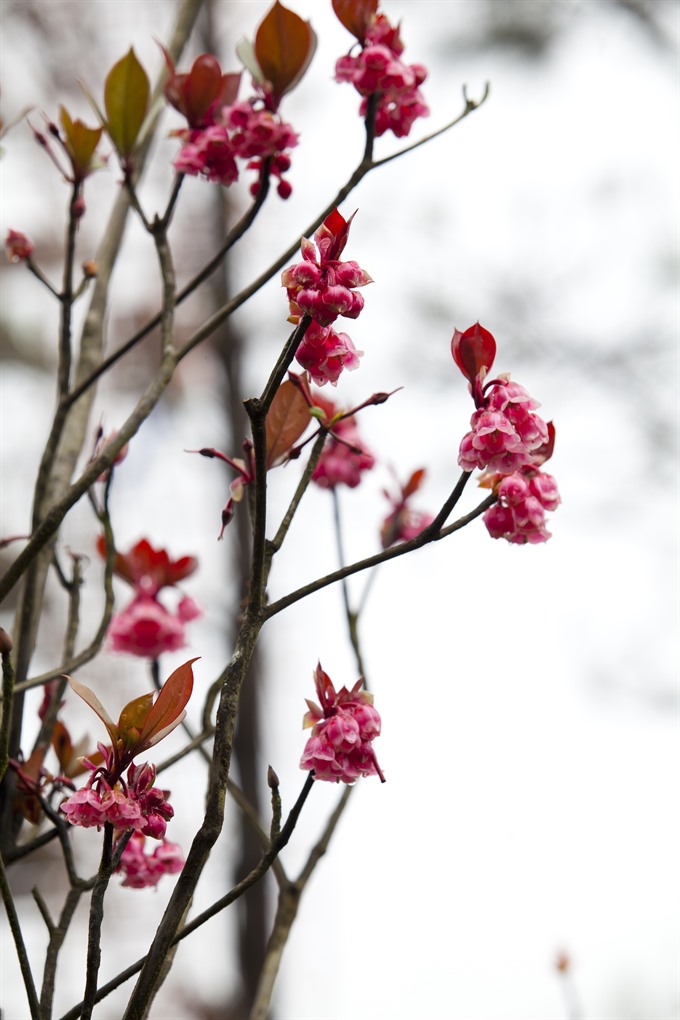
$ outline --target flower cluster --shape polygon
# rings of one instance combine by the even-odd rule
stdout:
[[[319,386],[329,382],[335,384],[344,368],[352,370],[358,367],[363,351],[357,351],[350,337],[345,333],[338,333],[330,327],[339,316],[356,319],[364,307],[364,299],[356,290],[372,282],[371,277],[354,261],[341,261],[340,256],[346,244],[353,215],[346,221],[336,208],[326,218],[314,235],[314,241],[304,238],[301,243],[302,261],[287,268],[282,274],[282,285],[286,288],[290,311],[289,322],[298,323],[303,315],[309,315],[312,320],[296,353],[297,362],[307,370]]]
[[[229,186],[239,178],[238,160],[247,161],[247,168],[257,170],[258,174],[250,189],[252,194],[258,193],[265,172],[269,172],[278,179],[277,191],[281,198],[288,198],[292,190],[290,183],[282,178],[292,165],[287,151],[298,144],[298,136],[276,111],[268,108],[268,97],[264,89],[255,82],[255,95],[246,101],[236,102],[240,79],[240,74],[223,74],[217,59],[206,53],[197,57],[189,73],[178,75],[167,52],[166,59],[170,75],[165,91],[166,100],[187,118],[187,129],[176,132],[183,145],[174,163],[178,172],[198,176]]]
[[[150,854],[145,852],[146,839],[143,833],[136,829],[131,835],[124,849],[116,871],[125,874],[123,886],[134,888],[155,887],[164,874],[175,874],[182,870],[184,860],[181,848],[176,844],[164,838]]]
[[[116,778],[116,771],[111,750],[100,743],[98,748],[104,760],[105,765],[97,765],[87,759],[82,762],[92,771],[87,784],[62,802],[61,808],[71,824],[83,827],[100,827],[109,821],[118,830],[134,829],[155,839],[162,839],[165,835],[167,823],[174,815],[174,810],[168,801],[169,791],[154,787],[156,772],[154,765],[148,764],[138,766],[131,764],[127,773],[127,782],[122,777]]]
[[[546,541],[552,534],[545,528],[545,511],[554,511],[561,501],[555,479],[551,475],[536,469],[526,467],[521,471],[500,478],[495,487],[499,502],[488,509],[483,518],[490,535],[495,538],[504,538],[509,542],[519,544],[530,543],[534,544]]]
[[[286,288],[290,307],[289,321],[298,322],[302,315],[309,315],[321,327],[330,326],[339,316],[357,318],[364,306],[363,297],[355,291],[373,280],[355,261],[341,261],[339,257],[345,247],[354,214],[346,221],[336,208],[324,221],[314,235],[313,241],[303,237],[301,244],[302,262],[293,265],[282,273],[282,285]]]
[[[399,488],[399,495],[395,497],[385,490],[384,494],[391,504],[391,512],[383,522],[380,533],[382,549],[385,549],[398,542],[405,542],[419,535],[435,519],[431,514],[413,509],[409,504],[410,498],[418,489],[422,483],[425,473],[425,469],[419,469],[413,473],[407,483]]]
[[[360,690],[364,679],[359,679],[351,690],[344,687],[337,691],[319,663],[315,671],[315,683],[320,705],[307,700],[309,710],[304,716],[303,727],[314,727],[300,761],[300,769],[314,771],[314,779],[336,782],[354,783],[361,776],[378,775],[383,783],[385,778],[378,764],[372,744],[373,739],[381,733],[381,717],[373,705],[373,697],[369,692]]]
[[[379,14],[373,17],[365,32],[361,51],[356,55],[349,54],[338,59],[335,71],[336,81],[352,83],[363,98],[360,110],[362,117],[366,114],[369,96],[377,94],[375,121],[375,135],[380,136],[390,129],[396,137],[404,137],[408,135],[416,118],[427,116],[429,112],[419,88],[427,77],[427,71],[422,64],[406,65],[401,58],[404,48],[400,35],[399,26],[393,27],[385,15]]]
[[[323,488],[332,489],[341,484],[354,488],[360,483],[362,473],[373,468],[376,460],[362,441],[354,415],[341,419],[331,425],[332,430],[329,438],[323,448],[321,455],[312,475],[312,481]],[[314,402],[323,409],[327,420],[331,422],[335,411],[334,405],[317,394]]]
[[[185,646],[185,624],[199,617],[202,613],[192,598],[185,594],[180,600],[175,613],[171,613],[158,599],[160,589],[173,586],[196,570],[197,562],[194,557],[186,556],[172,562],[164,549],[155,550],[146,539],[142,539],[126,554],[115,554],[114,572],[134,587],[135,595],[124,610],[112,618],[108,633],[113,651],[154,659],[158,658],[163,652],[175,651]],[[101,536],[98,541],[99,554],[106,556],[105,540]]]
[[[357,350],[348,334],[338,333],[330,326],[323,327],[314,321],[306,332],[303,339],[296,352],[296,360],[310,375],[313,381],[318,385],[324,385],[327,381],[335,385],[344,368],[351,371],[359,367],[359,359],[365,352]]]
[[[460,445],[459,464],[464,470],[486,469],[503,473],[513,472],[532,462],[533,454],[548,442],[548,424],[533,411],[541,405],[530,396],[522,386],[507,380],[500,379],[488,384],[488,392],[481,407],[476,410],[471,419],[471,431],[465,435]]]
[[[551,536],[544,526],[544,510],[555,510],[560,500],[555,480],[538,469],[552,455],[555,433],[552,423],[546,423],[534,410],[541,405],[520,385],[511,381],[506,374],[486,382],[486,377],[495,359],[496,345],[493,335],[478,323],[463,332],[455,330],[451,346],[454,360],[469,382],[469,388],[476,407],[471,419],[471,430],[463,438],[460,445],[458,463],[466,472],[479,468],[487,472],[483,484],[498,494],[499,504],[486,511],[484,521],[493,537],[503,537],[516,544],[543,542]]]

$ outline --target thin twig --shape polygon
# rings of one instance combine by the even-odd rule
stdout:
[[[31,1013],[31,1020],[42,1020],[40,1006],[20,923],[7,877],[3,857],[0,852],[0,891],[8,918],[11,931],[13,937]]]

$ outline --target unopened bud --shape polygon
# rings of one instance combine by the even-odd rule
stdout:
[[[79,194],[72,204],[71,209],[72,214],[75,220],[79,220],[84,214],[86,210],[85,202],[82,194]]]
[[[96,277],[98,272],[98,268],[96,262],[93,260],[85,260],[82,264],[82,269],[84,276],[88,279],[92,279]]]
[[[268,785],[270,789],[277,789],[279,786],[279,779],[277,774],[270,764],[268,767],[267,778]]]
[[[11,637],[4,629],[0,627],[0,654],[3,656],[9,655],[13,647],[13,643]]]

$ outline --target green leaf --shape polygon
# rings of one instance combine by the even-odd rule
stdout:
[[[60,121],[65,137],[65,145],[70,158],[76,179],[81,180],[87,176],[94,168],[92,160],[103,131],[103,127],[95,128],[89,128],[80,119],[72,120],[68,112],[64,107],[60,105]]]
[[[104,101],[107,118],[107,130],[113,144],[120,155],[125,159],[130,156],[148,108],[150,91],[150,86],[148,77],[132,49],[112,67],[106,79],[104,91]]]
[[[140,740],[140,735],[149,716],[153,705],[153,693],[148,693],[131,700],[122,710],[118,723],[118,733],[126,748],[134,748]]]
[[[267,469],[275,466],[283,460],[310,422],[310,411],[302,393],[290,380],[285,380],[277,391],[267,414],[266,423]]]
[[[316,48],[317,38],[310,24],[276,0],[257,30],[254,48],[255,58],[265,78],[271,85],[276,106],[284,94],[292,89],[302,77],[310,62]]]

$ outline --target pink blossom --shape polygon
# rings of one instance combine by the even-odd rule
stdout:
[[[226,127],[219,124],[212,124],[204,128],[188,130],[182,133],[184,144],[173,164],[178,172],[194,176],[202,176],[209,180],[228,186],[238,180],[238,169],[235,158],[236,154]]]
[[[179,602],[177,609],[177,614],[180,620],[184,623],[190,622],[202,616],[202,610],[191,596],[184,595]]]
[[[555,480],[552,476],[532,468],[525,468],[521,471],[496,479],[494,486],[499,502],[487,510],[482,518],[492,538],[503,538],[514,544],[535,544],[547,541],[552,536],[545,526],[545,512],[554,510],[561,501]]]
[[[384,494],[391,504],[391,512],[383,522],[380,533],[382,547],[385,549],[398,542],[408,541],[418,535],[431,524],[434,518],[431,514],[416,510],[409,505],[409,501],[413,494],[419,489],[425,475],[425,469],[420,468],[413,473],[406,484],[399,487],[399,495],[393,496],[385,489]]]
[[[179,617],[172,614],[154,597],[140,592],[122,612],[114,616],[109,627],[109,636],[113,651],[124,652],[138,656],[155,659],[165,652],[174,651],[185,645],[184,621]]]
[[[163,874],[175,874],[182,870],[184,860],[180,846],[165,839],[149,854],[145,853],[145,835],[140,832],[134,832],[124,849],[117,870],[125,875],[122,885],[133,888],[155,887]]]
[[[257,97],[247,101],[234,104],[222,110],[226,125],[232,130],[231,141],[234,151],[239,158],[250,160],[247,168],[258,170],[258,178],[250,187],[251,193],[256,194],[260,187],[265,161],[269,161],[269,170],[279,181],[277,190],[280,197],[288,198],[292,191],[290,184],[282,179],[282,175],[290,169],[291,162],[286,150],[297,146],[299,137],[288,123],[282,121],[278,115],[265,108],[255,108],[260,101]]]
[[[303,369],[308,371],[316,384],[321,386],[328,382],[335,386],[344,368],[351,371],[359,367],[359,359],[365,353],[356,349],[350,337],[345,333],[336,333],[330,326],[326,327],[320,326],[317,322],[313,322],[306,332],[303,339],[296,352],[296,359]]]
[[[15,230],[9,229],[5,240],[5,244],[8,260],[14,263],[27,260],[32,254],[34,250],[34,245],[26,235]]]
[[[363,776],[378,775],[383,783],[385,778],[378,764],[372,745],[373,739],[381,733],[381,717],[373,706],[370,692],[360,690],[364,680],[359,680],[350,691],[344,687],[337,691],[319,663],[315,672],[315,683],[320,705],[307,700],[308,710],[303,721],[303,727],[313,727],[300,761],[302,770],[314,770],[314,779],[350,783]]]
[[[354,489],[359,483],[363,472],[371,469],[375,463],[374,457],[364,445],[357,428],[356,420],[352,417],[339,420],[333,427],[332,434],[325,445],[311,479],[321,487],[331,489],[340,483]]]
[[[71,824],[83,827],[101,827],[107,820],[101,798],[97,792],[88,786],[77,791],[61,803],[60,810],[64,812]]]
[[[336,81],[352,83],[363,99],[360,109],[361,116],[365,116],[368,106],[368,97],[377,94],[377,101],[375,121],[375,135],[380,136],[390,129],[397,137],[407,137],[416,118],[427,116],[429,112],[419,88],[427,78],[427,70],[420,64],[407,65],[400,59],[404,48],[398,27],[393,27],[384,15],[377,15],[367,29],[362,50],[355,56],[350,54],[342,57],[336,63]]]
[[[485,388],[486,392],[483,398],[483,405],[474,412],[471,419],[472,430],[465,435],[460,446],[458,464],[467,471],[477,468],[509,474],[531,464],[535,452],[548,441],[548,425],[533,410],[540,405],[519,384],[496,380]]]
[[[336,208],[325,220],[314,236],[314,242],[303,237],[301,247],[303,261],[288,268],[281,275],[282,284],[286,289],[290,307],[289,321],[297,322],[302,315],[310,315],[320,327],[326,327],[332,324],[338,316],[357,318],[364,306],[363,297],[356,292],[356,288],[363,287],[373,280],[355,261],[342,261],[338,258],[346,244],[352,217],[346,222]]]

